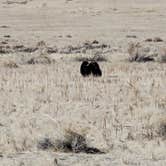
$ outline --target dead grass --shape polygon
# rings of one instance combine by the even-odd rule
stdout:
[[[57,63],[52,63],[48,65],[22,65],[20,70],[8,70],[5,68],[1,68],[0,87],[1,92],[0,105],[1,109],[0,114],[1,118],[0,123],[0,135],[2,136],[0,140],[0,153],[19,153],[27,151],[39,151],[45,153],[56,153],[68,155],[71,153],[75,157],[75,153],[82,153],[85,155],[94,153],[99,154],[98,150],[113,155],[119,162],[132,154],[132,158],[124,160],[127,163],[131,163],[132,159],[140,159],[140,161],[150,160],[153,152],[157,163],[162,161],[158,159],[163,158],[165,152],[165,148],[163,148],[165,144],[164,123],[160,123],[161,119],[156,117],[159,115],[164,117],[165,103],[166,96],[165,95],[165,63],[143,63],[113,62],[105,61],[100,64],[103,72],[103,77],[97,79],[92,77],[84,78],[79,74],[80,64],[70,60],[56,59],[58,55],[54,55]],[[72,130],[65,131],[66,127]],[[73,54],[71,56],[75,57],[77,55]],[[110,76],[116,75],[115,78]]]

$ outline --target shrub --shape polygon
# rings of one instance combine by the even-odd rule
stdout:
[[[81,153],[81,152],[84,153],[96,154],[100,154],[105,153],[94,147],[89,147],[87,144],[85,136],[82,135],[77,133],[70,130],[67,130],[66,133],[65,138],[64,140],[60,140],[50,141],[52,140],[48,138],[44,138],[44,139],[39,141],[37,147],[38,148],[44,150],[48,150],[52,149],[56,151],[66,152]]]
[[[151,49],[147,47],[147,48],[142,47],[139,43],[133,44],[135,43],[131,43],[129,46],[128,50],[129,56],[129,61],[131,62],[135,62],[133,61],[137,62],[141,62],[154,61],[154,59],[153,55],[149,54],[150,50]]]

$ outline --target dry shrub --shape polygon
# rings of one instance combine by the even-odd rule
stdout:
[[[166,116],[161,118],[160,118],[156,124],[156,132],[158,136],[164,138],[162,139],[166,139]]]
[[[8,1],[4,2],[4,4],[9,4],[7,5],[14,4],[19,4],[24,5],[28,3],[28,1],[26,0],[15,1],[11,0],[6,0]]]
[[[36,48],[41,49],[46,49],[47,48],[47,44],[43,41],[40,41],[36,44]]]
[[[0,54],[7,54],[11,52],[11,50],[10,46],[6,45],[7,46],[0,45]]]
[[[128,49],[129,57],[130,55],[129,60],[131,62],[135,62],[133,61],[137,62],[141,62],[154,61],[154,57],[153,57],[154,55],[153,54],[149,54],[150,50],[150,48],[146,47],[146,48],[140,45],[140,43],[135,43],[137,44],[131,43],[130,44]]]
[[[92,57],[86,57],[78,56],[80,57],[75,57],[75,61],[81,62],[84,61],[92,61],[103,62],[107,62],[108,60],[104,55],[103,56],[101,52],[101,54],[96,53],[96,55]]]
[[[163,38],[162,40],[160,37],[156,37],[152,40],[155,42],[163,42]]]
[[[17,52],[23,52],[30,53],[34,52],[39,48],[33,47],[27,47],[23,45],[17,45],[13,47],[13,50]]]
[[[6,25],[2,25],[1,27],[0,25],[0,28],[8,28],[10,27]]]
[[[34,52],[39,48],[33,47],[27,47],[21,44],[15,45],[14,46],[8,45],[9,44],[5,41],[4,41],[0,43],[4,45],[0,45],[0,53],[2,54],[6,54],[16,52],[23,52],[30,53]]]
[[[43,41],[41,41],[37,43],[36,48],[38,51],[39,49],[40,54],[44,55],[47,54],[57,53],[58,52],[58,48],[56,46],[52,47],[48,47],[47,44]]]
[[[87,41],[83,43],[82,48],[84,48],[86,50],[93,50],[98,49],[102,50],[107,48],[111,48],[109,47],[111,46],[103,43],[98,42],[100,41],[95,40],[94,41],[90,42],[92,41]]]
[[[24,45],[20,44],[18,45],[13,46],[14,51],[15,50],[19,50],[18,51],[23,48],[24,48]]]
[[[59,140],[56,141],[56,150],[58,150],[66,152],[73,152],[77,153],[79,152],[83,152],[87,146],[86,144],[86,140],[85,137],[80,134],[77,133],[69,130],[66,131],[65,139],[63,141]]]
[[[161,50],[160,48],[159,58],[158,56],[158,61],[162,63],[166,63],[166,48],[162,48]]]
[[[126,38],[137,38],[137,36],[135,35],[126,35]]]
[[[39,149],[43,150],[54,149],[55,147],[55,145],[53,141],[49,138],[44,138],[44,139],[39,141],[37,147]]]
[[[101,43],[98,42],[100,41],[95,40],[93,41],[87,41],[81,44],[79,44],[75,46],[69,45],[65,47],[60,49],[59,53],[65,54],[80,53],[84,53],[84,54],[88,52],[86,51],[99,50],[103,50],[111,47],[110,46],[110,45],[105,44]]]
[[[68,130],[66,131],[65,140],[61,141],[62,140],[57,140],[57,143],[56,150],[65,151],[63,152],[67,152],[82,153],[80,152],[87,153],[96,154],[100,154],[105,153],[96,148],[90,147],[88,146],[86,141],[85,136],[82,135],[76,132],[70,131],[72,130]]]
[[[42,53],[42,55],[56,53],[58,52],[58,50],[56,46],[52,47],[48,47],[44,41],[41,41],[37,43],[36,46],[30,47],[25,46],[21,44],[13,46],[12,49],[17,52],[23,52],[30,53],[38,51],[38,52],[41,56]]]
[[[105,57],[101,54],[96,53],[96,54],[91,60],[93,61],[104,62],[108,61],[106,57]]]
[[[144,41],[147,42],[152,42],[154,40],[152,38],[148,38]]]
[[[70,131],[72,130],[67,130],[66,133],[64,140],[59,140],[51,141],[51,139],[46,138],[43,140],[39,141],[37,146],[39,149],[46,150],[50,150],[52,149],[56,151],[66,152],[81,153],[81,152],[84,153],[96,154],[100,154],[105,153],[96,148],[90,147],[87,146],[87,142],[86,141],[85,136],[82,135],[76,132]]]
[[[55,46],[53,47],[49,47],[47,48],[47,52],[48,54],[57,53],[58,52],[58,48]]]
[[[43,41],[39,41],[36,46],[37,49],[39,54],[42,55],[48,54],[47,53],[47,44]]]
[[[159,137],[165,139],[166,139],[166,116],[161,114],[162,115],[156,115],[152,116],[150,123],[150,127],[148,128],[151,128],[151,134],[153,137],[151,138]]]
[[[75,57],[74,60],[79,62],[88,61],[89,61],[90,58],[86,57],[78,56],[80,57]]]
[[[166,120],[162,122],[161,123],[159,127],[159,135],[165,139],[166,139]]]
[[[12,36],[8,35],[4,35],[4,38],[10,38]]]
[[[39,55],[41,56],[33,57],[29,60],[26,62],[29,64],[50,64],[56,62],[54,60],[49,57],[44,55]]]
[[[147,42],[164,42],[162,41],[164,40],[159,37],[155,37],[152,39],[153,38],[148,38],[144,41]]]
[[[11,60],[9,61],[5,61],[3,65],[4,67],[11,68],[17,68],[20,67],[16,64],[17,63]]]
[[[66,46],[62,48],[61,48],[59,52],[62,54],[68,54],[77,53],[81,53],[82,48],[83,47],[79,45],[77,46],[67,45],[69,46]]]

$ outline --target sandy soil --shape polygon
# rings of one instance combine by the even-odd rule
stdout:
[[[166,166],[166,92],[165,88],[166,82],[166,63],[159,63],[161,48],[165,48],[166,42],[166,25],[165,16],[166,2],[163,0],[150,0],[146,2],[142,0],[93,0],[47,0],[1,0],[0,5],[0,115],[0,166],[28,166],[32,165],[43,166],[47,165],[70,166],[77,166],[81,165],[94,166],[126,166]],[[42,150],[37,147],[38,141],[45,138],[56,139],[63,139],[68,129],[76,132],[85,135],[88,145],[103,150],[105,154],[64,153],[59,151],[51,150]],[[80,59],[86,57],[94,57],[95,55],[104,57],[104,61],[99,61],[103,74],[101,78],[95,78],[91,76],[87,78],[83,78],[79,72],[81,62]],[[128,49],[131,42],[135,43],[138,42],[142,45],[144,52],[153,55],[155,61],[146,63],[130,62],[128,60],[130,56]],[[164,41],[160,42],[144,42],[148,38],[153,38],[159,37]],[[85,42],[99,40],[99,45],[85,46]]]

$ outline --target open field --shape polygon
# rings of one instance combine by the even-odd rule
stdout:
[[[109,0],[98,1],[78,0],[47,0],[2,0],[0,4],[0,106],[0,166],[85,166],[166,166],[166,62],[166,38],[166,29],[165,14],[166,5],[164,0],[143,2],[143,0]],[[68,130],[84,135],[87,145],[101,150],[104,154],[94,154],[66,152],[53,148],[43,150],[38,146],[40,141],[46,138],[52,141],[65,139]],[[81,60],[85,58],[96,58],[102,70],[102,77],[96,78],[91,76],[85,78],[81,76],[80,71]],[[138,58],[131,61],[131,56],[140,56],[144,58],[144,54],[153,59],[149,62],[135,62]],[[136,45],[130,50],[131,42]],[[155,40],[156,37],[161,38],[159,42]],[[97,44],[92,44],[95,40],[100,42]]]

